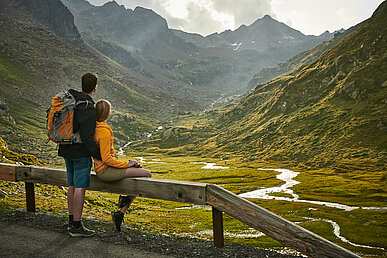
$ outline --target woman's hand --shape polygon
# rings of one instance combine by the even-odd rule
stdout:
[[[132,167],[141,168],[141,165],[135,160],[129,160],[128,165],[128,167]]]

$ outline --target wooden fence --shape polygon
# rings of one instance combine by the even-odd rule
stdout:
[[[89,190],[121,194],[129,194],[133,196],[202,205],[211,205],[212,209],[214,244],[215,247],[224,247],[223,226],[223,212],[239,220],[271,237],[289,247],[293,248],[310,257],[360,257],[355,254],[271,212],[216,185],[211,184],[149,178],[128,178],[114,182],[104,182],[97,179],[95,175],[92,175]],[[0,163],[0,180],[15,181],[24,181],[26,189],[26,203],[28,212],[35,212],[34,183],[38,183],[62,186],[67,186],[66,170],[43,167],[31,166],[24,166]]]

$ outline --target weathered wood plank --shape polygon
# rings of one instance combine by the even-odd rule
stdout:
[[[129,178],[114,182],[103,182],[97,179],[91,181],[90,189],[93,190],[108,192],[123,194],[129,194],[135,196],[173,201],[187,203],[203,205],[206,204],[205,184],[171,180],[164,180],[148,178]]]
[[[172,180],[168,180],[148,178],[128,178],[114,182],[106,182],[98,180],[95,175],[92,175],[89,190],[100,191],[121,194],[127,194],[140,197],[151,198],[202,205],[206,204],[206,197],[205,190],[206,184]],[[37,183],[41,183],[62,186],[67,185],[67,179],[65,170],[43,167],[29,166],[25,166],[16,169],[16,180]]]
[[[255,228],[278,241],[301,252],[306,255],[312,257],[360,257],[355,254],[307,230],[291,222],[286,220],[275,214],[260,207],[249,201],[239,197],[236,195],[218,186],[209,184],[207,187],[207,204],[211,205],[216,208],[228,214],[254,228]]]
[[[46,167],[28,166],[21,166],[16,168],[16,177],[17,181],[22,181],[34,183],[39,183],[55,185],[60,186],[67,186],[67,178],[66,171],[62,169],[50,168]]]
[[[0,180],[12,181],[16,181],[15,170],[19,165],[14,164],[0,163]]]

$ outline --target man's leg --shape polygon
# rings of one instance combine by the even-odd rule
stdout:
[[[73,185],[69,185],[69,187],[67,191],[67,206],[69,210],[69,216],[73,216],[74,219],[74,207],[73,209],[74,203],[74,189],[75,189]]]
[[[69,230],[73,222],[73,207],[74,187],[74,168],[72,159],[67,159],[65,158],[66,167],[67,175],[68,190],[67,195],[67,200],[69,215],[69,221],[68,228]]]
[[[72,213],[74,216],[74,221],[81,221],[82,213],[84,204],[86,188],[74,188],[74,194],[72,204]]]
[[[95,231],[90,230],[83,226],[81,220],[85,197],[86,188],[90,185],[90,172],[92,163],[90,157],[88,158],[84,158],[74,159],[74,188],[72,200],[72,211],[74,216],[74,220],[73,225],[69,232],[72,237],[86,236],[90,236],[94,235]]]

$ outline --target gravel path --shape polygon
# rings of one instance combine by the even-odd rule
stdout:
[[[243,245],[226,243],[224,248],[214,248],[212,242],[208,241],[189,238],[175,237],[150,233],[134,229],[124,228],[122,232],[118,232],[114,230],[112,223],[88,220],[84,222],[86,226],[96,230],[96,235],[89,238],[71,238],[65,230],[64,221],[57,217],[36,213],[30,213],[17,211],[7,212],[0,211],[0,234],[2,239],[0,242],[0,257],[73,257],[80,254],[84,257],[120,257],[124,256],[135,257],[244,257],[297,257],[262,249],[255,248]]]

